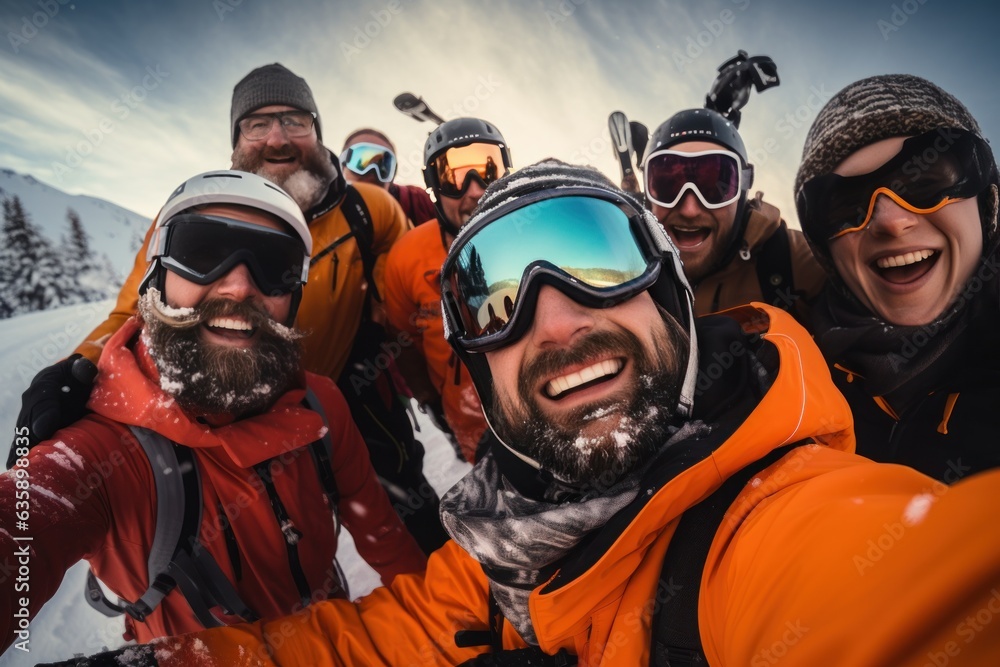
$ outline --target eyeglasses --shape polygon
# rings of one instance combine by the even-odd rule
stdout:
[[[437,192],[446,197],[459,198],[465,194],[473,180],[477,181],[481,187],[485,188],[500,177],[506,174],[510,166],[503,147],[497,144],[475,143],[469,145],[448,149],[433,159],[427,167],[435,177],[436,181],[433,186]]]
[[[582,305],[603,309],[620,303],[653,286],[660,274],[663,254],[654,243],[640,213],[624,200],[612,200],[606,191],[593,191],[599,194],[553,196],[551,191],[526,196],[524,206],[493,218],[488,215],[459,237],[442,269],[442,299],[450,331],[466,351],[487,352],[519,339],[530,326],[541,285],[553,285]],[[686,316],[679,302],[672,313],[682,322]]]
[[[831,173],[815,177],[806,182],[797,195],[797,206],[803,230],[812,241],[822,246],[828,241],[846,234],[864,229],[871,222],[878,195],[885,195],[907,210],[922,215],[930,214],[955,201],[976,196],[987,188],[995,176],[995,165],[989,145],[973,132],[951,128],[940,128],[905,140],[898,154],[876,170],[866,174],[846,177]]]
[[[150,243],[147,259],[159,258],[162,265],[183,278],[200,285],[206,285],[218,280],[239,264],[245,264],[258,288],[265,294],[275,296],[292,292],[307,282],[310,259],[301,240],[279,231],[254,224],[226,218],[196,214],[182,214],[174,217],[156,231],[156,235]]]
[[[374,170],[377,177],[382,183],[388,183],[392,181],[395,174],[397,161],[393,151],[383,146],[365,142],[358,142],[346,148],[339,158],[344,167],[359,175],[363,175]]]
[[[254,114],[241,119],[238,124],[241,132],[245,138],[251,141],[263,140],[270,132],[276,119],[280,122],[280,126],[288,137],[302,137],[310,134],[316,119],[316,113],[296,110],[263,114]]]
[[[657,205],[671,208],[679,204],[685,192],[692,191],[706,209],[718,209],[737,201],[742,190],[748,189],[752,180],[752,167],[742,168],[740,157],[735,153],[723,150],[712,150],[690,153],[671,150],[663,150],[651,154],[647,159],[645,168],[646,184],[646,196]]]

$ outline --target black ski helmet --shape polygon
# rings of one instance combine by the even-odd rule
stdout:
[[[704,141],[718,144],[740,156],[742,167],[753,170],[753,165],[749,163],[746,148],[735,124],[717,112],[703,108],[680,110],[655,129],[647,145],[645,161],[658,150],[666,149],[677,144],[692,141]],[[752,176],[747,183],[743,183],[737,205],[733,229],[720,265],[725,266],[736,253],[746,225],[747,218],[746,203],[748,190],[752,185]],[[648,183],[643,185],[648,193]]]
[[[496,127],[485,120],[469,117],[462,117],[447,121],[436,127],[429,135],[425,143],[423,158],[423,168],[424,182],[433,192],[438,221],[443,230],[454,236],[458,234],[458,228],[446,219],[440,201],[439,186],[436,170],[428,168],[432,161],[447,149],[477,143],[497,144],[501,149],[505,173],[513,167],[505,139]]]

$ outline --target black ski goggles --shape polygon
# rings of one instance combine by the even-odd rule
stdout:
[[[266,295],[275,296],[293,292],[307,282],[310,259],[301,240],[283,232],[254,224],[221,217],[196,214],[183,214],[172,217],[163,227],[159,228],[150,243],[147,260],[159,259],[162,266],[185,279],[200,285],[206,285],[216,281],[240,264],[245,264],[258,288]]]
[[[390,183],[395,175],[397,163],[396,156],[389,148],[372,143],[361,142],[350,145],[340,156],[340,161],[344,167],[359,175],[363,175],[373,170],[381,183]]]
[[[550,190],[535,197],[525,196],[525,205],[494,218],[487,215],[457,239],[442,269],[442,299],[451,334],[465,351],[486,352],[518,340],[530,326],[541,285],[551,284],[580,304],[594,308],[612,307],[652,287],[661,273],[661,256],[639,211],[623,200],[569,194],[553,197]],[[687,317],[672,312],[682,323]]]
[[[436,178],[436,190],[443,196],[451,198],[460,198],[465,194],[474,180],[484,189],[507,172],[509,166],[506,161],[503,147],[497,144],[483,143],[475,143],[448,149],[433,159],[428,166]]]
[[[988,143],[972,132],[951,128],[939,128],[905,140],[898,154],[876,170],[866,174],[846,177],[831,173],[820,175],[806,182],[797,194],[797,206],[803,230],[812,241],[822,247],[830,240],[865,228],[870,223],[878,195],[885,195],[907,210],[924,215],[935,212],[949,203],[976,196],[986,189],[994,177],[995,164]]]
[[[646,196],[653,202],[661,206],[672,208],[679,204],[685,192],[692,191],[706,209],[716,209],[724,207],[738,200],[741,192],[749,188],[752,180],[752,168],[742,168],[740,158],[736,153],[725,150],[712,150],[697,152],[682,152],[668,149],[652,153],[647,159],[645,167],[646,183]]]

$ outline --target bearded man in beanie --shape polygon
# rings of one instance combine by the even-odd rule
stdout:
[[[760,303],[697,319],[676,250],[652,214],[595,170],[548,161],[524,168],[492,184],[452,245],[442,270],[442,299],[448,339],[474,379],[498,442],[442,500],[442,514],[453,540],[431,555],[424,575],[406,575],[353,604],[328,600],[283,621],[204,631],[129,652],[129,664],[171,667],[189,664],[315,666],[342,665],[714,665],[915,665],[986,665],[1000,653],[1000,626],[972,620],[1000,603],[1000,531],[987,530],[1000,495],[1000,470],[961,482],[935,497],[933,480],[905,466],[879,464],[854,454],[850,413],[807,332],[782,310]],[[105,655],[85,664],[114,665],[116,656]]]
[[[821,110],[808,134],[795,184],[799,217],[816,254],[829,273],[829,286],[815,309],[813,326],[817,341],[854,413],[859,453],[881,461],[906,464],[949,484],[972,473],[1000,465],[996,433],[1000,428],[1000,347],[996,343],[1000,322],[1000,237],[997,232],[998,173],[995,158],[975,119],[958,99],[925,79],[907,75],[885,75],[862,80],[845,87]]]
[[[372,462],[401,517],[427,554],[447,539],[437,515],[438,497],[422,472],[423,446],[415,439],[402,394],[381,359],[392,356],[382,347],[386,339],[381,308],[382,272],[388,251],[410,226],[398,204],[384,189],[364,183],[347,185],[338,158],[321,143],[322,124],[312,93],[306,81],[276,62],[255,69],[238,82],[233,90],[231,112],[232,168],[258,174],[286,190],[302,209],[314,242],[309,284],[303,291],[297,324],[308,335],[303,342],[303,365],[307,370],[337,380],[368,446]],[[70,358],[42,371],[25,393],[17,425],[28,427],[32,443],[50,436],[55,429],[80,417],[89,388],[86,358],[96,362],[103,342],[137,311],[137,287],[146,271],[151,229],[108,319],[91,332]]]

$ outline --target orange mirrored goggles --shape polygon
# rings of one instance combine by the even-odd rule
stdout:
[[[473,180],[477,181],[481,187],[485,188],[499,178],[506,174],[510,165],[503,145],[489,143],[476,143],[448,149],[433,159],[427,167],[434,173],[436,184],[435,189],[443,196],[457,198],[464,195]]]

